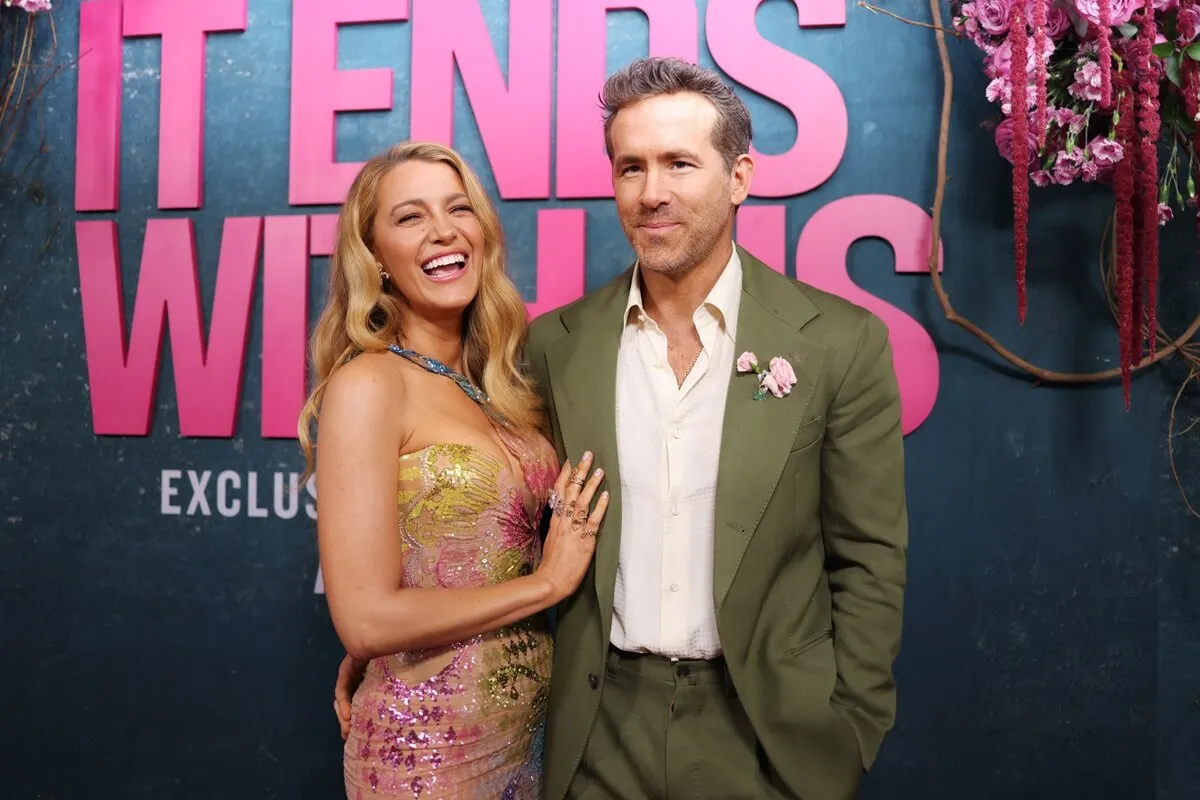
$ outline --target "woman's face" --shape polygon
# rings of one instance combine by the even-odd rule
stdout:
[[[393,287],[403,296],[414,313],[431,318],[462,314],[478,293],[482,268],[483,234],[458,173],[446,163],[411,160],[396,166],[382,178],[379,188],[379,207],[373,222],[375,255],[389,275]]]

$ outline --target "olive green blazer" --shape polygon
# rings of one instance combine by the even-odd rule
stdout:
[[[810,800],[851,799],[895,718],[896,695],[892,667],[899,650],[906,571],[907,519],[899,393],[885,324],[861,307],[776,273],[739,246],[744,273],[735,352],[753,351],[763,363],[782,355],[791,362],[798,381],[788,396],[754,400],[756,377],[731,370],[723,430],[715,512],[714,596],[719,636],[737,697],[750,719],[770,779],[783,794]],[[552,437],[560,457],[575,461],[589,448],[606,471],[611,504],[598,536],[595,560],[578,591],[559,607],[547,737],[544,797],[561,800],[579,764],[603,693],[621,529],[620,467],[615,426],[615,386],[618,349],[632,272],[628,270],[610,284],[534,321],[526,350],[529,370],[546,405]]]

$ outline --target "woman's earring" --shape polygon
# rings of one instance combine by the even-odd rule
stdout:
[[[381,288],[385,293],[390,291],[390,276],[388,272],[383,269],[382,265],[378,266],[381,282]]]

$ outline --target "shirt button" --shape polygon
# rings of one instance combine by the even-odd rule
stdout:
[[[680,512],[678,505],[673,504],[671,507],[671,514],[674,516],[678,516]]]
[[[672,583],[668,589],[672,592],[678,592],[680,588],[678,584],[674,583]]]
[[[597,688],[599,681],[597,675],[592,673],[587,676],[587,680],[590,688],[595,689]]]
[[[682,434],[681,428],[675,427],[672,431],[672,436],[676,439],[681,438]]]

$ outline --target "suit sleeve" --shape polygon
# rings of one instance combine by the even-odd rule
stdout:
[[[887,328],[877,317],[869,316],[859,333],[855,354],[830,409],[822,455],[822,525],[832,603],[833,639],[838,675],[832,702],[856,731],[865,770],[873,763],[883,738],[895,723],[896,693],[892,668],[899,651],[906,572],[908,532],[900,401]]]
[[[526,374],[542,402],[551,443],[555,448],[561,462],[562,456],[561,437],[549,381],[549,376],[544,344],[539,333],[541,326],[535,321],[526,342],[522,356]],[[547,610],[547,620],[551,636],[555,637],[559,616],[558,606],[553,606]],[[543,515],[542,526],[537,533],[543,544],[548,533],[550,514]]]
[[[535,390],[542,402],[542,406],[547,419],[547,430],[553,445],[562,459],[561,437],[549,379],[544,328],[545,321],[540,318],[533,323],[523,353],[524,369]]]

